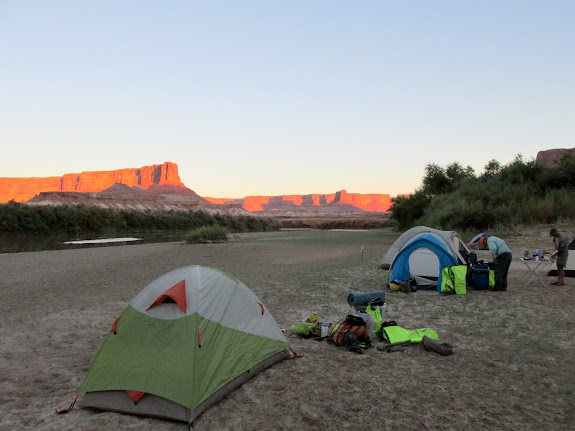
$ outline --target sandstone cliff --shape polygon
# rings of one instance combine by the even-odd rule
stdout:
[[[337,206],[341,212],[349,212],[355,209],[360,211],[383,212],[387,211],[391,205],[391,196],[387,194],[371,194],[349,193],[344,189],[335,193],[326,194],[291,195],[269,196],[247,196],[242,199],[204,198],[211,202],[219,204],[241,204],[243,208],[251,212],[288,211],[302,212],[306,210],[310,212],[317,212],[316,207],[320,207],[326,209],[330,206]],[[336,208],[332,208],[330,212],[337,212]]]
[[[13,200],[17,202],[24,202],[30,199],[42,191],[55,191],[60,189],[61,177],[27,178],[5,178],[0,177],[0,203],[4,203]]]
[[[570,149],[554,149],[542,151],[538,151],[536,158],[536,162],[549,167],[555,167],[556,165],[562,158],[566,154],[568,154],[575,157],[575,148]]]
[[[31,178],[0,178],[0,203],[12,200],[39,205],[53,204],[68,205],[83,204],[111,208],[131,208],[143,210],[170,209],[178,210],[201,209],[224,211],[257,212],[264,215],[281,214],[350,214],[368,212],[387,212],[391,204],[391,196],[386,194],[371,194],[349,193],[343,190],[330,194],[285,195],[275,196],[248,196],[238,199],[212,198],[202,198],[183,184],[180,179],[177,164],[169,162],[163,164],[109,171],[96,171],[66,174],[61,177]]]
[[[0,178],[0,203],[12,200],[19,202],[25,202],[42,192],[99,192],[108,188],[117,183],[132,187],[136,186],[146,190],[155,185],[171,185],[185,187],[179,177],[177,164],[169,162],[158,165],[146,166],[139,168],[132,168],[109,171],[97,171],[65,174],[61,177],[29,178]]]

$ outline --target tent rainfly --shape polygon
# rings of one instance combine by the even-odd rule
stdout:
[[[220,270],[201,266],[188,266],[170,272],[153,281],[134,298],[116,321],[96,356],[80,389],[83,396],[78,405],[82,407],[170,419],[186,422],[191,426],[195,418],[227,394],[261,371],[292,356],[288,342],[269,311],[252,291],[238,279]]]

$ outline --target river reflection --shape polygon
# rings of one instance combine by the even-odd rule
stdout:
[[[91,239],[83,240],[67,241],[62,243],[67,245],[71,244],[94,244],[111,243],[122,242],[141,241],[141,238],[125,237],[120,238],[107,238]]]
[[[0,253],[32,252],[50,250],[62,250],[82,248],[100,247],[124,245],[134,245],[151,243],[172,242],[183,241],[184,232],[158,233],[135,233],[131,232],[128,234],[119,233],[115,235],[72,235],[0,235]]]

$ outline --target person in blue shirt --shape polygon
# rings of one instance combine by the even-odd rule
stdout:
[[[494,262],[494,272],[495,278],[494,291],[507,291],[507,280],[509,268],[512,260],[512,255],[511,251],[505,242],[501,239],[495,236],[490,236],[488,237],[483,237],[479,240],[481,245],[488,248]]]

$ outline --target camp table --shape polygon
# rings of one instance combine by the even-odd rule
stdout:
[[[527,287],[534,278],[535,278],[541,283],[543,287],[546,287],[545,281],[541,277],[545,275],[543,271],[547,269],[552,262],[551,260],[534,260],[530,259],[520,258],[520,259],[525,265],[528,269],[529,273],[525,279],[524,287]]]

